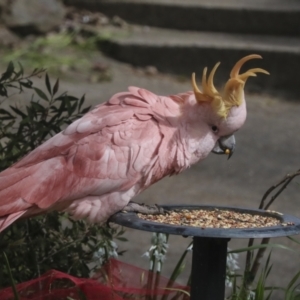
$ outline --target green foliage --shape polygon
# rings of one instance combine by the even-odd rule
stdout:
[[[88,276],[93,269],[99,266],[111,256],[117,255],[114,239],[125,240],[121,235],[125,232],[121,229],[95,226],[89,225],[82,221],[75,222],[63,213],[53,212],[37,217],[17,222],[5,230],[0,236],[0,258],[1,266],[5,265],[5,253],[11,268],[0,268],[0,287],[10,286],[10,272],[16,282],[23,282],[40,275],[50,269],[56,269],[77,276]],[[25,76],[21,64],[17,71],[14,64],[10,62],[6,70],[0,78],[0,95],[2,99],[0,103],[4,107],[0,109],[0,170],[5,169],[49,138],[59,132],[67,125],[87,112],[90,108],[84,106],[85,96],[79,98],[65,93],[59,93],[59,79],[52,85],[47,74],[45,74],[45,89],[41,89],[34,85],[32,77],[44,74],[44,69],[35,69],[30,75]],[[19,107],[15,104],[10,104],[9,96],[17,92],[22,93],[26,89],[33,93],[31,101]]]
[[[9,109],[0,108],[0,137],[1,141],[0,148],[0,170],[3,170],[25,154],[35,148],[48,138],[61,131],[63,125],[68,124],[88,111],[90,107],[82,108],[84,101],[84,96],[79,99],[64,93],[57,95],[59,87],[59,80],[57,80],[52,89],[48,75],[44,76],[47,89],[47,93],[34,86],[30,78],[42,73],[44,71],[36,69],[26,78],[21,67],[19,71],[15,71],[14,65],[10,62],[7,69],[0,79],[0,95],[8,99],[10,89],[17,89],[22,93],[24,88],[33,90],[35,93],[30,103],[22,109],[15,105],[9,105]]]
[[[47,36],[43,36],[39,37],[28,43],[24,43],[18,46],[18,48],[9,51],[4,54],[3,59],[5,62],[12,61],[21,61],[24,66],[27,67],[39,68],[42,66],[48,66],[50,69],[50,71],[56,70],[63,66],[63,67],[67,68],[72,66],[79,68],[88,65],[88,60],[82,56],[82,58],[78,58],[77,51],[72,47],[72,35],[63,33],[59,34],[52,34]]]
[[[99,57],[98,42],[106,37],[106,33],[96,34],[92,36],[86,36],[80,32],[75,32],[62,31],[60,32],[54,32],[45,36],[36,37],[32,40],[24,41],[12,49],[1,49],[2,60],[6,63],[13,61],[20,61],[25,68],[40,68],[43,66],[47,66],[48,73],[59,75],[69,70],[88,70],[93,73],[92,68],[94,57]],[[98,81],[107,81],[111,80],[110,69],[95,72],[100,77]]]
[[[284,292],[284,297],[282,294],[282,299],[287,300],[295,300],[300,299],[299,285],[300,271],[292,278],[286,288],[271,286],[267,286],[267,280],[272,271],[271,258],[271,251],[270,251],[265,263],[261,268],[260,274],[257,280],[253,277],[251,286],[245,287],[243,283],[247,278],[248,274],[246,269],[240,274],[235,274],[233,277],[233,283],[231,292],[230,296],[225,299],[232,300],[271,300],[274,291],[279,291]],[[278,244],[265,244],[263,245],[258,245],[245,248],[238,249],[230,252],[239,253],[248,251],[252,252],[252,257],[254,257],[254,250],[259,249],[266,248],[264,249],[280,248],[285,250],[294,251],[295,250],[284,245]],[[290,237],[287,237],[297,243],[299,243],[298,241]]]
[[[300,270],[291,280],[288,285],[286,289],[285,290],[285,300],[300,300],[300,293],[299,286],[300,288],[300,283],[296,281],[299,281],[300,274]]]
[[[271,296],[272,292],[272,288],[268,293],[266,296],[267,289],[266,284],[266,282],[267,278],[271,270],[272,266],[269,267],[269,258],[268,261],[265,266],[261,273],[259,278],[257,284],[254,294],[254,300],[269,300]]]

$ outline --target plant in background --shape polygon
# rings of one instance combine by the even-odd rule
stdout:
[[[168,236],[167,234],[159,233],[153,233],[151,242],[151,246],[148,251],[146,251],[143,255],[143,256],[148,257],[150,261],[149,270],[147,278],[147,289],[150,290],[155,290],[158,286],[163,263],[165,259],[167,253],[168,247]],[[151,295],[148,300],[152,299]]]
[[[47,70],[50,74],[61,76],[68,73],[68,71],[72,71],[72,76],[74,79],[74,72],[89,74],[86,79],[92,82],[110,81],[112,77],[111,70],[108,64],[102,62],[101,53],[99,50],[101,41],[105,41],[111,37],[113,32],[108,25],[112,21],[96,12],[91,13],[80,10],[71,11],[66,15],[65,20],[55,30],[43,35],[36,36],[32,35],[11,46],[1,48],[1,61],[7,63],[10,61],[20,61],[25,68],[39,68],[43,66],[47,66]],[[103,18],[107,24],[99,24]],[[87,24],[90,20],[92,24]]]
[[[91,271],[101,265],[111,256],[117,256],[117,245],[111,240],[116,239],[124,241],[123,235],[124,231],[116,226],[112,228],[88,225],[85,221],[74,221],[63,213],[53,212],[37,217],[17,222],[5,230],[0,236],[0,264],[5,267],[5,253],[10,265],[12,277],[16,282],[23,282],[38,276],[50,269],[56,269],[77,276],[83,276],[88,277]],[[87,112],[90,108],[84,106],[85,97],[78,98],[67,93],[59,93],[59,80],[52,86],[49,77],[45,73],[45,91],[35,86],[32,80],[33,77],[43,75],[46,71],[42,69],[35,69],[30,75],[25,75],[21,64],[17,69],[11,61],[0,79],[0,103],[2,107],[0,111],[0,170],[5,169],[49,138],[59,132],[67,125]],[[24,92],[26,90],[33,92],[31,100],[27,103],[20,105],[9,103],[11,95]],[[10,286],[9,269],[2,266],[0,270],[0,287]],[[101,259],[94,258],[102,252]]]
[[[236,277],[236,271],[240,269],[238,260],[239,256],[237,253],[228,252],[227,256],[226,265],[226,273],[225,286],[231,288],[233,287],[234,280]],[[230,251],[229,247],[228,250],[229,251]]]
[[[164,261],[166,257],[169,245],[168,244],[169,235],[162,233],[153,233],[149,250],[142,255],[149,258],[149,268],[147,278],[146,288],[151,291],[153,291],[153,295],[148,295],[147,300],[155,300],[158,298],[155,294],[159,286],[161,273]],[[189,252],[192,250],[192,244],[192,242],[183,253],[177,264],[174,268],[173,272],[170,277],[168,282],[164,288],[166,290],[175,291],[176,295],[171,299],[177,300],[182,299],[180,300],[189,299],[189,293],[185,290],[173,288],[173,284],[184,269],[184,261],[187,254]],[[169,295],[167,293],[160,299],[165,300],[169,299]],[[188,283],[189,286],[189,280]]]
[[[160,274],[162,267],[162,266],[166,256],[168,248],[168,236],[167,234],[159,233],[153,233],[151,242],[151,246],[148,251],[147,251],[142,255],[149,258],[150,260],[149,270],[159,272]]]

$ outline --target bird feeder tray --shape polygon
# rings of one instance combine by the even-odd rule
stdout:
[[[228,241],[232,238],[266,238],[295,235],[300,233],[300,219],[293,216],[271,211],[259,210],[220,206],[198,205],[166,205],[161,207],[170,212],[183,212],[187,214],[202,210],[209,214],[215,212],[220,220],[223,221],[224,217],[223,213],[231,212],[234,217],[236,213],[240,216],[247,215],[253,216],[254,221],[258,217],[263,217],[270,218],[274,221],[274,225],[263,227],[250,227],[244,228],[244,224],[237,228],[217,228],[221,224],[215,224],[216,227],[204,226],[203,223],[200,227],[194,226],[188,226],[182,223],[178,225],[155,222],[152,220],[145,220],[143,216],[139,217],[138,213],[130,212],[120,212],[112,216],[108,221],[127,227],[145,231],[187,236],[193,237],[193,249],[191,279],[191,300],[224,300],[225,288],[227,249]]]
[[[191,205],[167,205],[162,207],[169,212],[176,211],[195,211],[199,210],[214,211],[226,211],[255,216],[260,216],[272,218],[278,220],[278,225],[273,226],[240,228],[215,228],[180,225],[176,225],[157,222],[140,218],[137,213],[127,212],[120,212],[111,217],[110,221],[127,227],[145,231],[156,232],[178,235],[198,237],[221,238],[257,238],[274,237],[294,235],[300,233],[300,219],[290,215],[283,214],[273,211],[247,209],[232,207],[220,207],[204,205],[199,206]]]

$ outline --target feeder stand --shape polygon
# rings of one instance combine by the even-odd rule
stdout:
[[[164,224],[145,220],[139,218],[136,213],[128,213],[120,212],[112,216],[109,221],[127,227],[146,231],[186,236],[193,236],[193,248],[191,278],[191,283],[190,300],[224,300],[225,294],[226,261],[227,257],[227,247],[228,241],[232,238],[267,238],[300,234],[300,219],[295,217],[262,210],[255,210],[230,207],[224,207],[184,205],[170,205],[161,207],[167,210],[224,210],[276,218],[280,220],[280,223],[289,224],[288,226],[279,225],[275,226],[256,228],[205,228]]]

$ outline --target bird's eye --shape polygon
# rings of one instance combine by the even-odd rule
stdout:
[[[211,127],[211,128],[214,133],[217,133],[218,131],[218,127],[214,125]]]

